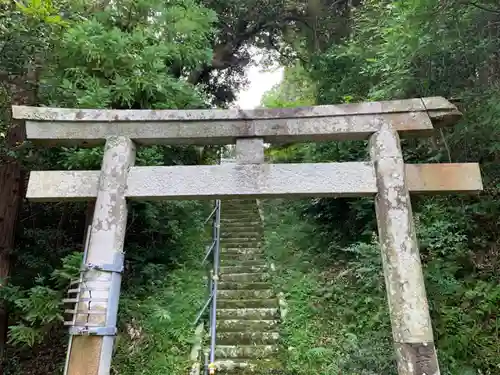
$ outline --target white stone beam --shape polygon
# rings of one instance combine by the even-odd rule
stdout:
[[[235,110],[116,110],[70,109],[39,107],[13,106],[13,116],[17,119],[26,121],[27,138],[33,141],[50,145],[57,144],[92,145],[103,143],[107,137],[119,135],[127,137],[139,144],[234,144],[237,138],[257,137],[269,143],[368,139],[370,135],[379,130],[382,123],[387,123],[404,136],[427,136],[434,126],[453,123],[460,114],[455,107],[442,97],[379,102],[279,109]]]
[[[209,199],[241,196],[256,197],[345,197],[373,195],[377,192],[373,165],[369,162],[351,162],[347,163],[291,164],[238,165],[228,164],[217,166],[134,167],[130,168],[125,195],[131,199]],[[461,192],[475,192],[483,190],[478,163],[468,164],[429,164],[405,165],[409,190],[413,193]],[[31,173],[26,197],[33,201],[88,200],[96,198],[99,175],[99,171],[36,171]]]

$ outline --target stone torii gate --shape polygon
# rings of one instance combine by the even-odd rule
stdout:
[[[323,106],[290,109],[226,110],[107,110],[13,107],[14,118],[26,121],[27,139],[47,145],[70,145],[91,146],[106,143],[101,171],[32,171],[26,197],[32,201],[97,200],[79,285],[75,288],[73,319],[70,323],[71,344],[68,350],[66,373],[70,375],[108,375],[110,370],[124,257],[124,243],[127,213],[126,199],[207,199],[239,197],[339,197],[374,196],[389,308],[399,375],[439,375],[439,370],[410,201],[410,194],[452,192],[476,192],[483,189],[478,164],[404,164],[399,137],[428,136],[438,127],[453,125],[461,115],[445,98],[434,97],[395,101]],[[271,143],[370,139],[370,161],[336,163],[264,164],[264,142]],[[213,166],[134,167],[135,145],[167,144],[236,144],[237,163]]]

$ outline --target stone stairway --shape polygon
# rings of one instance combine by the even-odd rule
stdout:
[[[221,264],[218,297],[216,355],[216,364],[219,374],[270,374],[281,367],[276,359],[279,335],[278,330],[279,305],[270,283],[262,248],[263,225],[258,210],[256,200],[237,199],[222,201],[221,214]]]

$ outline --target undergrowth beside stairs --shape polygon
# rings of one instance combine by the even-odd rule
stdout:
[[[379,250],[375,234],[362,241],[345,243],[341,246],[336,242],[335,221],[322,226],[306,213],[311,201],[275,201],[265,201],[265,248],[267,257],[276,267],[274,278],[277,288],[284,292],[289,307],[281,326],[282,361],[286,366],[287,375],[317,374],[322,375],[396,375],[392,344],[392,338]],[[442,375],[500,375],[498,305],[500,298],[500,286],[495,275],[467,273],[467,258],[471,253],[468,236],[457,221],[450,220],[451,214],[439,199],[428,199],[415,206],[415,218],[434,333]]]
[[[193,322],[206,297],[207,289],[205,280],[206,272],[201,264],[207,238],[200,233],[200,227],[185,231],[182,243],[182,260],[173,267],[153,264],[151,268],[145,270],[147,279],[141,278],[140,284],[128,289],[120,303],[120,333],[118,337],[116,353],[113,359],[113,374],[126,375],[186,375],[190,366],[189,357],[193,341],[194,327]],[[169,248],[162,251],[168,252]]]
[[[194,329],[192,324],[207,290],[201,283],[205,274],[187,263],[166,277],[163,285],[151,286],[150,292],[140,296],[127,296],[123,302],[122,319],[125,323],[124,332],[118,339],[117,352],[113,362],[116,374],[125,375],[136,375],[140,374],[157,375],[171,374],[176,375],[186,374],[190,365],[188,361]]]
[[[285,293],[288,311],[281,325],[283,361],[287,375],[304,375],[308,374],[329,375],[344,375],[396,374],[392,356],[390,325],[384,295],[382,270],[376,245],[360,243],[344,250],[355,255],[356,261],[330,258],[327,253],[336,245],[323,243],[320,231],[305,217],[299,217],[293,204],[274,200],[265,202],[265,220],[266,256],[277,266],[274,278],[277,288]]]

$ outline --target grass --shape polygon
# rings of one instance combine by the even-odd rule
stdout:
[[[315,374],[320,375],[349,375],[396,374],[392,353],[390,325],[386,306],[382,273],[376,244],[357,245],[347,249],[338,249],[331,244],[322,243],[314,225],[298,215],[292,204],[276,200],[264,202],[265,220],[266,255],[276,266],[274,281],[278,289],[284,292],[288,307],[287,315],[281,325],[282,362],[286,365],[286,374],[295,375]],[[337,255],[348,252],[355,261],[339,261]]]
[[[141,287],[131,287],[121,300],[120,311],[120,331],[113,360],[112,374],[127,375],[186,375],[191,365],[189,357],[194,337],[194,321],[207,296],[207,287],[204,278],[207,274],[200,262],[204,254],[203,240],[207,239],[194,230],[184,241],[183,247],[184,251],[183,262],[169,269],[160,265],[153,265],[149,285],[142,283]]]
[[[120,375],[145,374],[151,375],[178,374],[186,374],[189,367],[188,357],[191,347],[194,330],[193,323],[207,290],[202,283],[204,272],[195,270],[191,267],[186,265],[172,272],[166,279],[163,287],[155,286],[150,295],[143,298],[125,297],[123,301],[122,321],[126,322],[117,344],[117,352],[113,360],[115,373]]]

